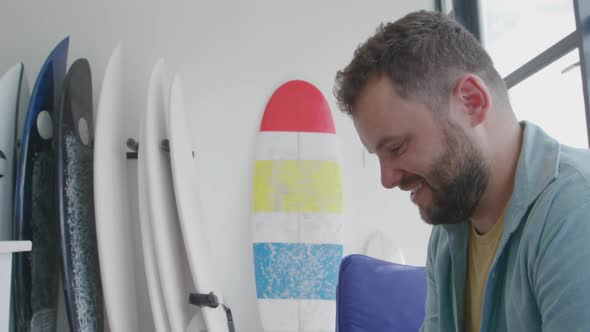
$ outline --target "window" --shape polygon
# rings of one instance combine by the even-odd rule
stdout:
[[[572,32],[576,30],[573,2],[565,0],[480,0],[481,6],[483,44],[494,61],[496,67],[502,76],[506,76]]]
[[[560,0],[522,0],[518,1],[502,0],[480,0],[481,6],[483,43],[493,60],[500,74],[505,77],[571,33],[576,30],[573,2]],[[577,48],[510,89],[510,99],[518,120],[528,120],[537,124],[562,143],[577,147],[586,148],[588,143],[582,83],[579,62],[579,52]]]
[[[552,136],[564,144],[581,148],[588,148],[588,143],[580,66],[571,66],[579,61],[579,54],[577,48],[566,55],[509,90],[510,98],[513,109],[519,120],[529,120],[540,126]]]

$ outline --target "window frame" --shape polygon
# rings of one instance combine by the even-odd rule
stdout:
[[[508,75],[504,79],[508,89],[513,87],[546,67],[567,54],[576,48],[579,50],[579,54],[586,123],[588,144],[590,147],[590,87],[589,83],[590,79],[590,1],[580,0],[573,0],[576,24],[576,30],[565,37],[561,40],[540,53]],[[452,0],[452,14],[455,20],[464,25],[483,45],[482,38],[480,0]],[[435,0],[435,6],[436,10],[444,13],[448,12],[445,0]]]

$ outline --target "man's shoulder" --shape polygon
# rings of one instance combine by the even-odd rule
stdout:
[[[553,181],[543,190],[529,208],[525,229],[523,236],[530,239],[535,248],[539,248],[540,241],[559,232],[565,232],[574,233],[587,230],[586,220],[590,214],[590,150],[577,149],[562,145],[561,148],[557,174]]]
[[[585,186],[588,186],[590,177],[590,150],[571,147],[561,144],[560,149],[559,166],[558,179],[569,180],[573,179],[582,181]]]
[[[536,204],[537,209],[543,209],[549,219],[560,219],[565,217],[569,212],[581,207],[590,201],[590,150],[573,148],[565,145],[561,145],[557,176],[541,194]]]

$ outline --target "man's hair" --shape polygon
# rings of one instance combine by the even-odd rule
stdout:
[[[356,49],[351,62],[344,70],[337,72],[334,92],[341,110],[353,115],[353,106],[369,78],[384,75],[393,81],[397,93],[403,98],[421,101],[432,110],[440,109],[441,103],[446,103],[457,78],[462,73],[468,72],[478,75],[492,89],[491,93],[507,101],[507,94],[504,82],[494,67],[492,60],[477,40],[464,27],[442,13],[425,11],[421,11],[409,14],[393,23],[381,24],[374,35]]]

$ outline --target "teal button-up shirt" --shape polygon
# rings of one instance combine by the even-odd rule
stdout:
[[[484,296],[481,331],[554,331],[559,332],[590,331],[590,151],[561,145],[532,123],[523,122],[524,135],[516,173],[514,190],[506,209],[504,231],[490,270]],[[464,296],[468,240],[468,223],[433,227],[428,247],[427,270],[428,290],[422,331],[459,331],[463,330]]]

